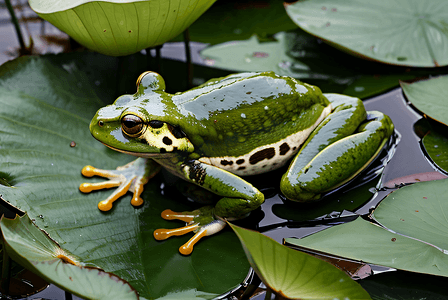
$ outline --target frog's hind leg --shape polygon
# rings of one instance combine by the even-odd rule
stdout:
[[[377,155],[393,132],[393,125],[389,117],[379,112],[366,112],[362,103],[359,99],[341,95],[332,95],[338,101],[334,101],[336,107],[334,112],[315,129],[292,162],[287,172],[283,175],[280,186],[282,193],[289,199],[300,202],[306,202],[318,200],[321,193],[334,189],[350,180],[367,166]],[[364,120],[368,120],[361,124]]]
[[[153,234],[156,240],[164,240],[172,236],[179,236],[191,232],[195,233],[193,237],[186,243],[179,248],[179,252],[184,255],[188,255],[192,253],[194,245],[202,238],[206,236],[212,235],[222,230],[226,226],[226,222],[220,218],[208,220],[203,218],[202,217],[204,225],[201,225],[201,221],[195,221],[196,218],[201,218],[201,215],[204,215],[204,211],[208,210],[213,214],[213,207],[203,207],[202,209],[190,212],[181,212],[183,213],[174,212],[168,209],[163,211],[161,214],[162,218],[169,220],[180,220],[188,223],[189,225],[183,227],[172,229],[156,229]]]
[[[120,167],[115,170],[108,170],[98,169],[91,166],[85,166],[81,171],[84,176],[89,177],[98,176],[110,179],[107,181],[96,183],[82,183],[79,188],[82,193],[89,193],[95,190],[117,187],[117,189],[106,199],[98,203],[98,208],[102,211],[109,211],[112,207],[114,201],[115,201],[124,195],[129,191],[133,192],[133,196],[130,203],[134,206],[139,206],[143,204],[143,200],[140,196],[143,191],[143,187],[151,178],[157,174],[160,169],[160,165],[149,159],[138,158],[130,163]]]
[[[182,235],[192,231],[196,234],[185,244],[179,248],[180,253],[186,255],[190,254],[193,249],[194,244],[202,238],[216,233],[223,229],[226,224],[225,219],[232,220],[246,217],[249,213],[260,206],[264,201],[264,195],[247,181],[229,172],[214,166],[203,163],[196,160],[192,160],[184,163],[180,166],[181,172],[179,173],[184,179],[218,195],[222,197],[214,207],[206,206],[191,212],[176,213],[169,210],[162,211],[162,218],[169,220],[179,220],[187,222],[187,226],[172,230],[168,229],[157,229],[154,233],[154,237],[158,240],[163,240],[172,236]]]

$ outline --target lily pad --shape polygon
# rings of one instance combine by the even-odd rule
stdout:
[[[448,172],[448,137],[440,132],[436,131],[431,131],[423,138],[422,142],[427,153],[433,162],[440,168],[446,172]]]
[[[239,286],[246,276],[249,269],[248,262],[237,238],[230,229],[200,242],[189,258],[178,254],[178,247],[188,240],[188,236],[174,238],[161,242],[154,240],[152,233],[157,228],[173,228],[183,224],[163,220],[159,215],[163,210],[169,208],[180,211],[195,209],[191,204],[161,195],[160,186],[164,180],[159,176],[148,183],[142,196],[146,203],[140,208],[134,209],[130,204],[130,195],[124,196],[109,213],[102,213],[97,208],[97,203],[113,191],[100,191],[88,194],[79,193],[78,187],[81,183],[95,179],[83,178],[80,171],[87,163],[102,168],[114,168],[128,162],[134,158],[108,149],[91,137],[88,127],[91,118],[99,107],[113,101],[117,95],[112,96],[121,77],[117,79],[118,59],[92,53],[34,57],[22,57],[0,66],[0,171],[6,185],[0,185],[0,193],[3,199],[27,214],[42,229],[66,251],[77,257],[81,263],[100,268],[125,280],[145,298],[155,299],[169,294],[195,290],[194,294],[201,298],[205,294],[221,294]],[[41,270],[41,275],[66,288],[54,275],[55,269]],[[136,76],[127,90],[134,93]],[[129,57],[129,62],[138,63],[140,56]]]
[[[305,64],[291,56],[287,55],[286,46],[288,39],[288,33],[281,32],[274,35],[275,40],[261,42],[257,36],[253,35],[250,39],[243,41],[231,41],[221,44],[209,47],[201,51],[201,55],[205,60],[207,65],[234,71],[264,71],[268,70],[284,76],[290,76],[298,78],[308,78],[309,67]]]
[[[358,56],[390,64],[407,66],[434,67],[447,65],[448,38],[447,31],[448,3],[443,0],[435,0],[430,2],[415,0],[399,0],[395,1],[381,0],[376,1],[356,0],[333,1],[329,0],[319,0],[315,1],[298,1],[294,3],[285,5],[287,13],[299,27],[338,48]]]
[[[419,81],[413,83],[399,82],[407,99],[420,111],[427,116],[440,122],[446,125],[448,124],[448,105],[447,107],[448,92],[447,88],[448,82],[448,76],[440,76],[432,79]]]
[[[368,293],[364,290],[343,271],[322,260],[305,253],[292,250],[257,232],[244,229],[235,225],[231,225],[233,230],[236,232],[246,252],[248,258],[255,271],[266,285],[276,293],[288,299],[370,299]]]
[[[264,40],[255,35],[246,40],[231,41],[207,47],[200,53],[206,64],[212,67],[226,70],[243,72],[252,71],[273,71],[280,75],[289,76],[308,81],[319,86],[323,91],[336,92],[361,98],[365,98],[387,90],[398,85],[399,80],[408,80],[414,78],[415,74],[390,67],[377,70],[378,66],[343,53],[337,53],[330,47],[319,43],[316,38],[301,30],[286,32],[279,32],[273,35],[272,39]]]
[[[423,149],[429,160],[431,160],[435,166],[437,166],[440,170],[445,171],[445,174],[448,173],[448,137],[446,134],[447,127],[440,123],[427,118],[422,118],[415,123],[414,124],[414,131],[421,139],[421,145]],[[444,176],[437,172],[435,172],[441,176]],[[434,178],[433,180],[440,179],[438,178]]]
[[[68,1],[46,0],[29,0],[30,6],[38,15],[66,33],[79,43],[90,49],[107,55],[120,56],[135,53],[143,49],[160,45],[175,37],[187,28],[217,0],[195,0],[191,1],[179,0],[161,0],[149,1],[135,0],[123,1],[119,0],[101,1],[77,0]]]
[[[391,194],[374,211],[373,218],[386,227],[396,232],[428,243],[448,252],[448,222],[446,218],[448,211],[448,201],[442,201],[448,193],[447,179],[441,180],[422,182],[406,186]]]
[[[445,217],[448,210],[448,202],[442,201],[448,192],[447,179],[434,181],[421,182],[401,188],[386,197],[374,212],[373,217],[385,227],[381,227],[360,218],[346,224],[338,225],[301,239],[290,238],[285,240],[289,244],[369,263],[410,271],[443,276],[448,277],[448,258],[445,253],[448,248],[447,239],[448,223]]]
[[[33,225],[27,215],[25,215],[20,218],[18,217],[13,220],[2,218],[1,225],[1,230],[8,252],[13,254],[13,258],[32,271],[44,275],[48,281],[56,282],[69,291],[81,297],[89,299],[109,299],[113,298],[126,299],[138,299],[137,292],[126,282],[120,279],[116,276],[95,268],[84,268],[73,256],[62,249],[43,232]]]

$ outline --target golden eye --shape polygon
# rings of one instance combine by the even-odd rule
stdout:
[[[121,120],[121,125],[122,129],[127,135],[132,136],[136,136],[140,134],[143,130],[144,126],[143,120],[139,117],[135,115],[129,114],[130,115],[125,115]]]

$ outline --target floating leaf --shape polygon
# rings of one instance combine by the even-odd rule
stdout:
[[[102,1],[76,0],[67,1],[47,0],[29,0],[30,6],[38,15],[66,33],[79,43],[88,48],[106,55],[119,56],[135,53],[143,49],[160,45],[173,38],[190,26],[193,22],[211,6],[215,0],[195,0],[191,1],[179,0],[160,0],[150,1],[134,0],[122,1],[118,0]]]
[[[233,71],[273,71],[279,75],[290,76],[298,78],[304,78],[308,77],[309,67],[293,57],[287,55],[285,46],[288,34],[284,32],[280,32],[275,35],[275,41],[270,41],[260,42],[257,36],[253,36],[249,39],[245,41],[233,41],[206,48],[200,52],[208,65]]]
[[[414,124],[414,131],[421,139],[421,144],[425,151],[425,153],[432,161],[435,165],[446,172],[448,172],[448,138],[446,134],[447,127],[441,123],[435,122],[430,119],[426,118],[422,118]],[[437,174],[441,175],[440,173]]]
[[[420,111],[426,115],[446,125],[448,124],[448,92],[447,88],[448,84],[448,76],[442,76],[431,79],[419,81],[413,83],[399,82],[408,100]]]
[[[448,202],[443,200],[448,192],[447,180],[439,180],[435,181],[422,182],[401,188],[386,197],[374,212],[374,218],[391,231],[359,218],[354,221],[344,224],[335,226],[302,239],[289,238],[285,241],[289,244],[307,248],[339,256],[394,268],[410,271],[444,276],[448,276],[448,258],[445,253],[448,248],[447,238],[448,223],[445,217],[448,210]]]
[[[382,202],[374,212],[373,217],[384,226],[396,232],[425,242],[431,244],[444,250],[448,253],[448,220],[445,218],[448,213],[448,201],[443,201],[448,193],[448,179],[441,180],[422,182],[406,186],[391,194]]]
[[[88,127],[91,118],[98,108],[113,100],[118,95],[113,95],[119,81],[127,82],[126,78],[117,78],[118,59],[92,53],[36,57],[22,57],[0,66],[0,173],[11,186],[0,185],[0,193],[3,199],[28,214],[38,227],[45,230],[60,246],[86,264],[99,267],[124,279],[144,297],[154,299],[179,291],[196,290],[198,297],[205,293],[221,294],[239,286],[246,276],[249,268],[245,255],[237,238],[230,229],[200,242],[190,257],[183,257],[178,252],[178,247],[188,240],[188,236],[174,238],[161,242],[155,240],[152,235],[155,228],[172,228],[182,225],[163,220],[159,214],[168,208],[179,211],[190,210],[196,207],[160,194],[161,177],[157,177],[147,184],[142,196],[146,203],[137,210],[130,205],[130,194],[122,198],[109,213],[102,213],[97,208],[97,203],[107,197],[112,191],[100,191],[88,194],[81,194],[78,188],[81,183],[96,180],[82,177],[80,171],[84,165],[89,164],[103,168],[114,168],[134,158],[112,151],[91,137]],[[133,64],[142,65],[141,54],[124,59],[123,63],[128,66]],[[42,270],[42,276],[56,280],[54,268]],[[127,89],[134,93],[136,75]]]
[[[427,153],[434,163],[440,168],[448,172],[448,140],[447,136],[439,132],[435,131],[431,131],[423,138],[422,142]]]
[[[448,259],[444,253],[432,246],[413,239],[398,235],[384,229],[378,226],[358,218],[354,221],[332,227],[302,239],[290,238],[285,239],[286,244],[301,247],[351,259],[403,270],[437,275],[448,276]]]
[[[139,299],[136,291],[132,289],[130,285],[116,276],[94,268],[83,268],[75,258],[61,248],[44,233],[31,223],[31,221],[26,215],[20,218],[17,216],[14,220],[2,218],[1,225],[1,231],[9,254],[18,262],[25,266],[30,270],[44,276],[46,280],[57,283],[65,289],[81,297],[92,299]]]
[[[370,299],[370,296],[354,281],[344,272],[324,261],[304,253],[290,249],[259,233],[242,228],[235,225],[231,225],[238,236],[245,250],[251,265],[266,285],[276,293],[281,295],[289,299]]]
[[[448,37],[447,33],[448,3],[444,0],[425,1],[415,0],[399,0],[395,1],[383,0],[374,1],[362,0],[347,0],[343,1],[320,0],[316,1],[299,1],[286,5],[286,11],[293,21],[302,29],[324,40],[340,49],[359,56],[390,64],[410,66],[426,67],[443,66],[448,64],[448,58],[445,54],[448,50]]]
[[[336,52],[330,47],[319,43],[316,38],[301,30],[289,32],[281,32],[274,34],[273,39],[262,41],[255,35],[247,40],[239,41],[232,41],[208,47],[200,52],[207,65],[225,70],[245,72],[250,71],[273,71],[280,75],[291,76],[302,80],[311,81],[325,91],[337,92],[361,98],[365,98],[397,86],[400,80],[407,80],[416,77],[413,73],[406,73],[395,68],[376,70],[376,66],[371,63],[355,58],[344,53]],[[381,75],[372,75],[379,71]]]

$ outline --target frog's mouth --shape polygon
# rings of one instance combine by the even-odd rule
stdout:
[[[109,145],[105,143],[103,143],[104,145],[113,150],[118,152],[127,154],[139,157],[148,158],[159,158],[173,156],[175,155],[175,153],[165,152],[166,153],[156,152],[135,152],[127,150],[123,150]]]

